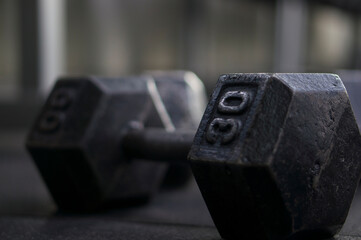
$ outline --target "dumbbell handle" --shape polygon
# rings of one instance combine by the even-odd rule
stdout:
[[[144,129],[132,129],[124,136],[122,145],[124,154],[130,158],[139,159],[143,159],[157,161],[168,161],[166,162],[175,161],[187,161],[187,156],[190,150],[193,140],[196,131],[186,130],[178,130],[169,132],[164,129],[152,128],[146,128]]]

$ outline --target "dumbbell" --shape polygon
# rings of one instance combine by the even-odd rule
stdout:
[[[190,132],[175,131],[171,132],[158,128],[146,126],[132,116],[128,117],[131,121],[124,134],[120,148],[127,157],[122,160],[137,158],[161,161],[182,160],[190,149],[188,159],[192,167],[193,173],[218,231],[224,239],[318,239],[327,238],[337,233],[343,225],[360,178],[361,168],[361,137],[344,87],[339,77],[332,74],[227,74],[220,77],[206,109],[193,141]],[[136,109],[129,107],[130,113]]]
[[[90,210],[114,204],[125,204],[146,201],[159,187],[161,183],[165,181],[167,185],[174,184],[178,185],[183,182],[187,181],[190,175],[190,168],[188,164],[173,163],[166,174],[168,164],[162,163],[154,163],[140,160],[136,161],[120,161],[124,154],[120,147],[123,136],[130,124],[137,122],[147,127],[157,127],[170,131],[186,129],[195,131],[198,125],[205,107],[206,99],[203,85],[196,75],[190,72],[176,71],[178,72],[149,72],[142,76],[113,79],[100,78],[96,77],[63,79],[57,82],[36,121],[30,133],[26,144],[45,181],[52,196],[60,209],[67,210]]]

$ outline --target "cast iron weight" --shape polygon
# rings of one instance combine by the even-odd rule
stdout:
[[[147,128],[153,127],[170,131],[186,129],[195,131],[198,125],[205,107],[205,93],[203,85],[196,75],[190,72],[178,71],[174,72],[152,72],[141,76],[117,78],[85,77],[67,78],[59,80],[51,92],[29,134],[26,144],[49,190],[59,209],[69,211],[92,211],[96,209],[112,206],[122,206],[146,201],[157,191],[162,183],[168,183],[176,184],[186,182],[191,173],[188,164],[172,163],[173,168],[165,175],[168,164],[161,162],[152,162],[140,160],[134,161],[126,157],[121,146],[123,137],[127,133],[131,123],[137,122]]]
[[[340,230],[344,222],[360,177],[361,167],[361,137],[344,87],[338,76],[329,74],[236,74],[221,76],[200,125],[189,155],[194,175],[218,230],[224,239],[322,239],[331,237]],[[141,129],[130,131],[125,137],[123,146],[126,152],[136,158],[181,160],[190,145],[191,133],[169,133],[153,129]]]
[[[188,158],[191,164],[194,175],[217,228],[223,239],[321,239],[330,237],[338,232],[343,225],[359,180],[361,171],[361,137],[344,87],[338,76],[330,74],[232,74],[221,76],[209,103],[194,139]],[[136,126],[132,120],[128,126],[121,147],[128,158],[143,158],[152,160],[173,159],[182,159],[190,145],[191,133],[170,133],[163,130],[130,126]]]

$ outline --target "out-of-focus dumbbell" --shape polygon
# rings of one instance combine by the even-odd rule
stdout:
[[[196,130],[198,126],[207,103],[207,97],[203,83],[193,72],[187,71],[148,71],[144,74],[150,75],[156,81],[156,87],[166,111],[174,127],[167,127],[167,130]],[[182,161],[171,161],[169,165],[161,186],[168,189],[178,187],[182,187],[191,178],[192,174],[189,164]],[[159,108],[158,112],[162,110]]]
[[[200,120],[206,104],[206,97],[203,84],[194,73],[181,71],[171,72],[159,72],[148,72],[144,76],[112,79],[93,77],[63,79],[57,82],[36,121],[28,137],[26,145],[34,159],[53,197],[59,208],[69,210],[95,209],[110,204],[136,202],[147,200],[159,187],[162,183],[168,187],[186,183],[191,175],[190,167],[187,163],[172,162],[168,168],[168,164],[144,161],[140,159],[136,161],[122,160],[124,156],[121,146],[123,136],[135,122],[146,127],[158,127],[166,131],[185,130],[195,132]]]

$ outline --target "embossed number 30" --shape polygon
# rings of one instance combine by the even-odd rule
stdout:
[[[242,126],[242,121],[231,118],[216,118],[209,124],[206,136],[206,138],[209,143],[215,143],[218,141],[222,144],[226,144],[231,142],[235,137],[238,133]],[[231,114],[235,114],[240,113],[246,109],[250,101],[250,97],[248,93],[243,91],[229,91],[224,94],[220,100],[218,107],[218,111],[222,113]],[[233,100],[239,103],[235,105],[232,105],[229,103]]]
[[[224,94],[220,100],[218,107],[218,111],[222,113],[233,113],[235,114],[240,113],[245,110],[248,105],[250,101],[250,97],[249,93],[242,91],[229,91]],[[233,105],[229,104],[233,99],[235,101],[239,104]]]

